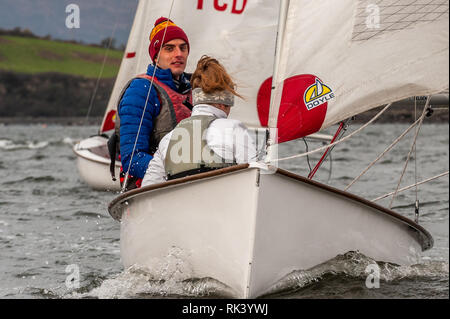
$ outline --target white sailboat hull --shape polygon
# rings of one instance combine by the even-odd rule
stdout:
[[[148,187],[121,195],[111,203],[109,209],[112,216],[121,219],[121,254],[125,268],[135,265],[143,266],[157,272],[167,258],[176,254],[180,271],[190,278],[214,278],[229,287],[232,294],[238,298],[253,298],[268,292],[281,279],[293,271],[307,269],[350,251],[358,251],[376,260],[408,265],[416,263],[421,251],[432,246],[432,239],[426,231],[412,221],[390,214],[362,201],[315,182],[305,182],[301,177],[279,170],[274,174],[261,174],[260,168],[243,168],[232,171],[207,173]]]
[[[105,190],[116,191],[120,190],[119,174],[120,172],[120,161],[116,161],[115,170],[116,181],[112,180],[110,172],[110,158],[106,151],[107,149],[107,138],[100,136],[92,136],[77,143],[73,148],[74,153],[77,155],[77,169],[82,180],[92,188],[98,190]],[[99,150],[101,151],[95,151],[95,149]]]

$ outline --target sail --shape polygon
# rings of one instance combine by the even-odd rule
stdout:
[[[103,119],[100,129],[100,133],[103,133],[112,129],[114,130],[117,104],[122,90],[129,80],[139,73],[144,73],[146,68],[142,69],[140,60],[144,58],[143,52],[148,49],[148,36],[145,35],[146,26],[148,22],[145,15],[149,8],[150,1],[144,0],[140,0],[138,4],[134,20],[119,70]]]
[[[353,0],[324,0],[320,1],[298,0],[291,0],[289,4],[281,53],[278,76],[275,82],[275,105],[279,110],[271,120],[278,123],[278,134],[280,142],[304,136],[323,129],[347,118],[378,106],[416,95],[425,95],[437,93],[449,88],[449,5],[448,1],[432,0],[423,1],[409,0],[379,0],[375,1]],[[262,98],[257,108],[265,110],[264,116],[268,117],[268,98]],[[271,79],[268,79],[261,93],[266,95],[271,85]]]
[[[279,5],[277,1],[267,0],[234,0],[214,1],[192,0],[175,0],[171,9],[172,1],[160,1],[140,0],[138,8],[126,51],[108,106],[104,119],[108,118],[108,112],[115,111],[120,92],[127,81],[140,72],[145,72],[148,65],[151,61],[148,53],[149,35],[156,19],[162,16],[168,17],[184,30],[190,41],[190,51],[186,71],[192,74],[201,55],[207,55],[217,58],[225,67],[237,84],[239,93],[246,99],[237,98],[231,112],[230,117],[240,120],[250,127],[261,127],[256,105],[258,92],[262,83],[272,75],[276,37]],[[134,52],[135,56],[131,59],[127,59],[126,55]]]

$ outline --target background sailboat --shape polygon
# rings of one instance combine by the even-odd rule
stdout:
[[[251,125],[278,129],[278,137],[271,136],[272,143],[295,139],[315,132],[384,103],[394,102],[415,95],[429,95],[448,89],[448,4],[431,1],[426,5],[408,1],[381,1],[377,7],[380,26],[371,31],[371,13],[366,2],[357,0],[311,2],[304,0],[282,1],[281,9],[272,1],[232,1],[225,3],[182,0],[174,3],[154,2],[145,14],[150,22],[170,11],[170,17],[185,29],[190,38],[192,50],[191,65],[201,54],[216,56],[235,77],[247,99],[234,107],[232,115]],[[221,281],[238,297],[255,297],[265,293],[282,278],[295,270],[306,269],[350,250],[357,250],[377,260],[409,265],[417,262],[420,252],[433,246],[433,238],[423,227],[389,209],[348,193],[271,166],[252,164],[232,167],[147,187],[122,194],[110,203],[109,210],[113,217],[121,220],[121,255],[125,267],[136,264],[155,269],[175,248],[181,252],[179,258],[190,265],[196,278],[210,277]],[[273,60],[278,32],[277,53]],[[281,18],[277,28],[278,14]]]

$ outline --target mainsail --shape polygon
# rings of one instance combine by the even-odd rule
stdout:
[[[280,142],[314,133],[342,120],[375,107],[416,95],[427,95],[437,93],[449,88],[449,46],[449,1],[431,0],[426,1],[406,0],[381,0],[375,1],[351,0],[324,0],[320,1],[292,0],[289,3],[282,48],[279,58],[280,62],[278,75],[275,81],[275,100],[274,107],[279,109],[268,121],[278,127],[278,134]],[[258,107],[268,111],[268,103],[265,99]],[[270,81],[261,94],[267,94],[270,85]],[[319,91],[326,87],[330,88],[318,95]]]

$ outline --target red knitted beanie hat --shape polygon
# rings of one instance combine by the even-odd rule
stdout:
[[[149,52],[151,58],[153,62],[155,62],[159,51],[163,44],[175,39],[182,39],[187,43],[189,51],[189,42],[187,36],[183,30],[175,24],[169,19],[162,17],[157,19],[151,32],[149,39],[150,39]],[[164,36],[164,42],[162,41]]]

